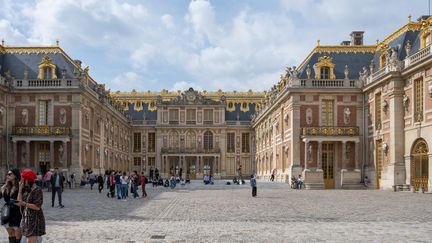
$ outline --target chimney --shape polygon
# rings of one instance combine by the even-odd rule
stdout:
[[[352,43],[349,41],[343,41],[339,44],[344,46],[348,46]]]
[[[350,37],[351,35],[351,45],[363,45],[363,37],[364,31],[355,31],[351,32]]]

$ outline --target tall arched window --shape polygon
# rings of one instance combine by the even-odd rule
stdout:
[[[188,132],[188,133],[186,137],[186,148],[195,148],[196,146],[196,136],[195,132],[192,131]]]
[[[172,132],[171,134],[170,132],[169,139],[169,147],[172,148],[178,148],[179,146],[179,136],[177,132]]]
[[[204,149],[209,150],[209,149],[213,149],[213,133],[210,131],[206,131],[204,134]]]

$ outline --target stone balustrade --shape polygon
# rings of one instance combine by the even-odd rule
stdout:
[[[308,88],[355,88],[357,80],[341,79],[302,79],[301,82],[301,87]]]
[[[21,80],[15,80],[14,86],[19,89],[22,88],[27,88],[36,89],[41,88],[39,89],[52,88],[69,88],[73,86],[78,86],[78,83],[76,83],[71,79],[31,79],[25,80],[27,79],[23,79]]]
[[[175,153],[173,154],[182,153],[192,154],[201,153],[219,153],[221,152],[220,148],[207,149],[199,148],[162,148],[161,151],[163,153]]]

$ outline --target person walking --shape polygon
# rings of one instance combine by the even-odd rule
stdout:
[[[100,194],[102,190],[104,185],[104,179],[101,173],[100,173],[98,177],[97,176],[98,188]]]
[[[276,168],[275,167],[272,171],[270,181],[272,181],[273,183],[275,176],[276,172]]]
[[[250,183],[252,188],[252,197],[256,197],[257,195],[257,184],[255,176],[252,174],[250,179]]]
[[[31,170],[25,170],[21,172],[21,180],[19,184],[19,189],[17,201],[18,205],[24,208],[22,217],[21,224],[22,235],[26,237],[27,243],[41,242],[41,236],[46,234],[45,224],[45,220],[44,215],[42,210],[43,198],[43,193],[40,187],[37,187],[35,183],[36,178],[36,174]]]
[[[114,179],[115,179],[115,185],[117,193],[117,199],[119,199],[120,200],[122,196],[121,191],[121,171],[117,171],[119,172],[116,172]]]
[[[147,181],[147,179],[144,174],[144,172],[141,173],[140,183],[142,187],[142,196],[143,198],[147,197],[146,189],[145,189]]]
[[[62,193],[64,188],[64,184],[63,177],[59,171],[58,167],[55,167],[55,169],[54,173],[51,177],[51,184],[50,182],[52,189],[52,207],[54,207],[56,192],[58,196],[59,206],[61,208],[65,207],[64,206],[62,203]]]
[[[10,209],[8,218],[1,221],[1,223],[6,229],[8,233],[9,241],[11,243],[20,242],[21,238],[21,233],[20,224],[22,217],[20,206],[16,204],[18,196],[19,190],[19,182],[21,178],[20,171],[16,169],[8,171],[6,178],[6,183],[1,187],[0,192],[0,198],[3,197],[6,205],[8,205]]]
[[[90,173],[89,177],[89,181],[91,190],[92,190],[94,185],[96,181],[96,176],[94,172],[93,174],[93,171],[88,172]]]
[[[128,186],[128,179],[129,179],[126,173],[127,172],[123,172],[123,175],[121,177],[121,199],[124,201],[126,201]]]

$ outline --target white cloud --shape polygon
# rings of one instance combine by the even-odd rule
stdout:
[[[161,18],[162,23],[164,24],[167,29],[172,29],[174,26],[173,20],[172,16],[168,14],[164,14]]]
[[[179,81],[175,82],[172,88],[168,90],[173,91],[179,91],[177,90],[183,91],[189,89],[191,87],[195,90],[204,90],[201,86],[201,85],[191,82],[183,81]]]
[[[350,30],[365,30],[366,43],[371,43],[378,37],[382,39],[403,24],[408,14],[415,16],[421,14],[409,10],[420,8],[417,2],[398,0],[388,0],[378,1],[373,0],[355,1],[333,0],[290,0],[270,1],[267,6],[275,8],[270,10],[257,7],[254,1],[245,1],[226,4],[222,1],[195,0],[185,3],[170,4],[169,8],[164,7],[164,2],[157,6],[136,0],[123,1],[117,0],[40,0],[32,2],[22,2],[10,0],[0,0],[0,32],[8,44],[53,45],[56,39],[60,39],[61,46],[73,57],[87,62],[100,75],[94,79],[102,81],[113,80],[106,85],[113,89],[127,90],[131,88],[157,90],[171,87],[175,90],[192,87],[210,90],[247,90],[251,88],[258,90],[268,89],[277,82],[286,65],[298,65],[315,45],[317,39],[321,39],[321,44],[337,44],[341,41],[347,39]],[[277,6],[271,6],[276,2]]]
[[[17,43],[21,43],[25,42],[25,36],[17,29],[13,27],[9,21],[4,19],[0,19],[0,38],[4,40],[5,41],[5,45],[16,45]]]

